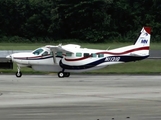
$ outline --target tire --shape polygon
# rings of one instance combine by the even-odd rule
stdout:
[[[21,77],[22,76],[22,72],[16,72],[15,76],[16,74],[16,77]]]
[[[65,77],[69,77],[70,75],[69,71],[68,73],[67,71],[65,74]]]
[[[58,73],[58,77],[61,78],[63,78],[65,76],[64,71],[63,73],[62,71]]]

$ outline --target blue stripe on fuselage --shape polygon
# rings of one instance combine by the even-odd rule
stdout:
[[[74,65],[69,65],[62,63],[62,61],[61,59],[59,64],[63,69],[76,70],[88,69],[96,66],[105,62],[128,62],[141,60],[146,58],[149,56],[140,57],[142,56],[109,56],[114,58],[116,58],[120,57],[118,61],[106,61],[107,57],[101,59],[94,62],[88,63],[88,64],[73,66]]]

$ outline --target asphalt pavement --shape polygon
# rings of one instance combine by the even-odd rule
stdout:
[[[17,78],[13,75],[0,75],[0,119],[3,120],[161,120],[161,76],[159,75],[73,75],[68,78],[58,78],[57,75],[24,75],[20,78]]]

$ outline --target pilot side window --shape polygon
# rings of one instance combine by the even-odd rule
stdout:
[[[44,56],[48,55],[48,52],[46,51],[41,55]]]
[[[35,55],[40,55],[44,50],[40,48],[36,50],[32,53]]]
[[[76,53],[76,57],[82,57],[82,53]]]

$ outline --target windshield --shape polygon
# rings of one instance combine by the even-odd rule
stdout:
[[[41,48],[39,48],[34,51],[33,52],[34,55],[40,55],[44,50]]]

